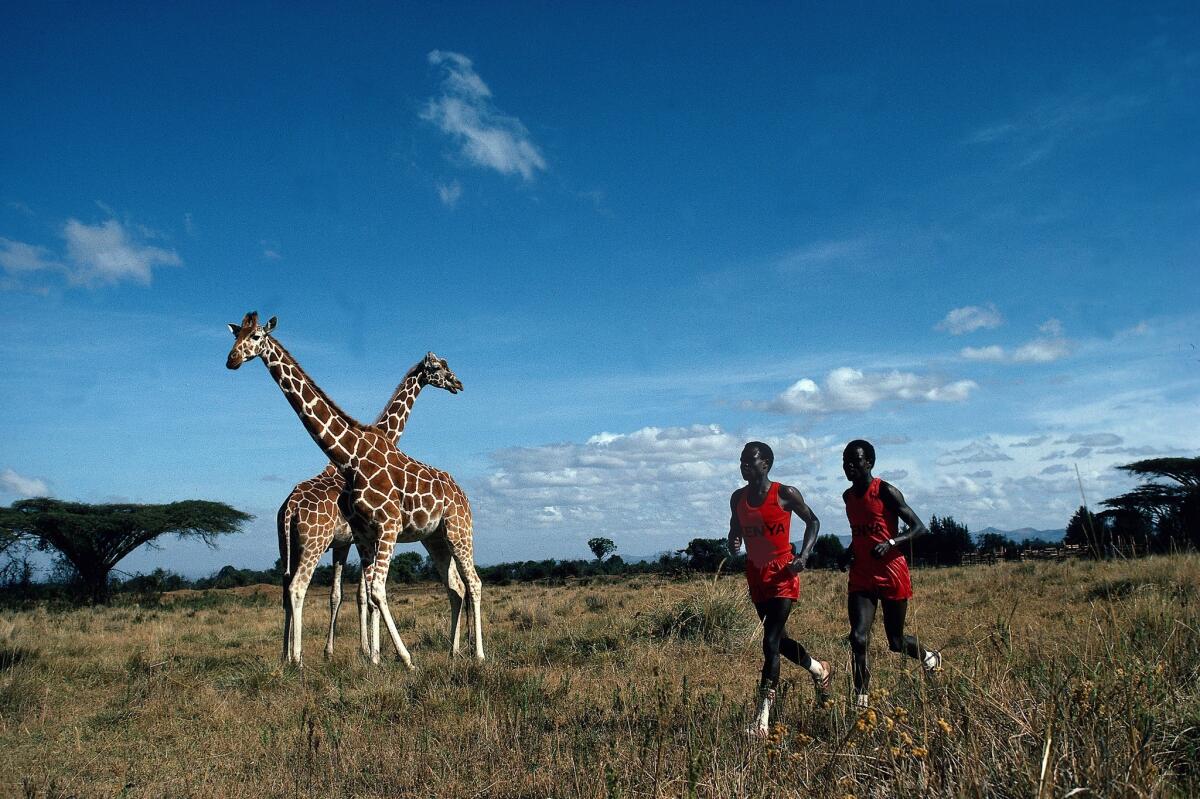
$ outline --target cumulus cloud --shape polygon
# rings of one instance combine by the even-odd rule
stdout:
[[[936,325],[936,329],[944,331],[954,335],[960,335],[982,329],[990,329],[998,327],[1003,323],[1003,318],[993,304],[986,307],[974,306],[967,306],[950,310],[944,319]]]
[[[623,551],[641,555],[684,546],[692,537],[724,534],[730,492],[741,484],[737,464],[741,449],[748,437],[764,440],[775,449],[777,478],[789,483],[820,467],[831,469],[836,462],[828,453],[829,440],[816,440],[796,433],[779,436],[736,436],[713,424],[682,427],[647,427],[627,433],[599,432],[583,442],[565,442],[505,449],[492,453],[493,469],[470,493],[483,529],[553,528],[557,535],[577,537],[582,545],[588,537],[603,533],[621,542]],[[618,540],[633,533],[639,537],[638,550]]]
[[[442,70],[441,94],[429,100],[420,113],[421,118],[435,125],[459,146],[461,155],[470,163],[506,174],[519,174],[527,181],[532,180],[536,172],[547,169],[545,160],[519,119],[500,112],[493,104],[491,90],[475,71],[472,61],[465,56],[454,52],[435,50],[428,55],[429,62]]]
[[[48,496],[50,492],[46,481],[21,475],[10,468],[6,468],[0,475],[0,490],[9,494],[24,498],[43,496]]]
[[[97,225],[89,225],[70,218],[63,229],[68,256],[72,264],[70,275],[72,282],[83,284],[112,284],[128,280],[148,285],[151,281],[152,269],[158,266],[178,266],[182,262],[176,252],[138,242],[119,221],[111,219]]]
[[[1050,437],[1046,435],[1042,435],[1040,436],[1035,436],[1022,441],[1012,443],[1008,446],[1012,447],[1023,448],[1039,446],[1047,442]]]
[[[1062,324],[1056,319],[1050,319],[1039,327],[1042,337],[1033,340],[1015,350],[1012,356],[1013,362],[1029,362],[1042,363],[1056,361],[1070,354],[1072,347],[1071,343],[1064,337]]]
[[[92,226],[70,218],[61,230],[66,252],[60,256],[41,246],[0,238],[0,265],[8,275],[15,278],[39,272],[54,272],[63,274],[71,284],[88,286],[107,285],[130,281],[147,285],[151,282],[153,269],[164,266],[179,266],[182,262],[178,254],[172,250],[146,243],[146,239],[158,238],[159,234],[138,224],[131,229],[114,218]]]
[[[1046,363],[1055,361],[1067,356],[1073,351],[1073,343],[1064,336],[1062,323],[1055,319],[1051,319],[1039,326],[1039,331],[1042,335],[1010,351],[999,345],[991,345],[980,347],[964,347],[959,354],[964,360],[979,361],[1024,363]]]
[[[1063,464],[1055,464],[1046,467],[1041,470],[1040,474],[1047,475],[1071,472],[1070,468]]]
[[[881,402],[896,401],[917,403],[924,402],[957,402],[966,400],[977,385],[974,381],[964,380],[950,382],[931,377],[896,371],[873,373],[866,373],[850,367],[842,367],[829,372],[822,387],[809,378],[799,380],[770,402],[758,407],[782,413],[827,412],[865,412]]]
[[[1070,354],[1071,349],[1065,340],[1057,339],[1040,339],[1029,342],[1013,352],[1012,360],[1016,362],[1048,363],[1058,360]]]

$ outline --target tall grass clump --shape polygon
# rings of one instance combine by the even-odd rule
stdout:
[[[650,636],[657,638],[670,638],[700,643],[726,650],[736,650],[745,646],[760,626],[747,598],[745,586],[741,580],[724,580],[714,579],[690,582],[685,595],[650,615]]]

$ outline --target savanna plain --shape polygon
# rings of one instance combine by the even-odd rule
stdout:
[[[944,654],[944,669],[931,675],[887,649],[881,623],[874,629],[872,705],[866,712],[850,709],[844,573],[810,571],[788,629],[812,652],[836,665],[836,694],[821,705],[805,672],[785,661],[776,724],[768,740],[747,738],[761,656],[757,626],[741,577],[638,577],[608,581],[484,586],[486,662],[448,657],[446,594],[432,583],[391,589],[392,610],[418,667],[410,673],[393,660],[374,668],[360,659],[353,601],[343,608],[334,657],[322,658],[328,593],[310,591],[305,618],[305,668],[280,666],[282,617],[279,587],[175,594],[137,604],[72,609],[42,606],[0,612],[0,793],[28,797],[259,797],[332,795],[366,797],[589,797],[1200,796],[1200,556],[1180,555],[1136,560],[1015,563],[916,571],[908,628]]]

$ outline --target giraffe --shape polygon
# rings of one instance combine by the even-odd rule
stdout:
[[[324,654],[327,659],[332,656],[336,624],[342,597],[342,574],[353,538],[348,521],[339,508],[338,499],[345,487],[345,480],[331,463],[321,473],[296,485],[280,507],[277,516],[280,555],[284,570],[283,595],[284,616],[283,661],[302,664],[302,614],[306,592],[315,569],[324,552],[332,547],[334,571],[330,600],[330,620]],[[453,394],[462,389],[462,383],[449,368],[446,361],[430,352],[409,370],[374,423],[394,442],[402,433],[417,395],[426,384],[444,389]],[[451,638],[453,650],[457,650],[463,587],[456,568],[439,564],[437,573],[449,576],[447,587],[451,609]],[[366,581],[360,579],[358,595],[360,639],[364,654],[370,656],[367,623]],[[447,558],[449,554],[427,544],[426,548],[434,562]]]
[[[386,580],[392,552],[398,542],[428,541],[432,546],[444,546],[464,583],[475,659],[484,660],[481,609],[482,584],[474,567],[471,510],[465,495],[449,474],[414,460],[398,450],[379,427],[359,423],[339,408],[302,369],[293,356],[269,334],[277,325],[274,317],[261,326],[256,312],[247,313],[240,324],[228,325],[236,339],[225,364],[231,370],[256,357],[261,359],[311,437],[346,480],[346,489],[338,500],[349,521],[356,542],[371,559],[363,565],[370,611],[381,615],[404,666],[413,668],[411,658],[398,632],[386,599]],[[372,663],[381,661],[377,626],[370,645]],[[445,585],[449,583],[449,574],[439,575]]]

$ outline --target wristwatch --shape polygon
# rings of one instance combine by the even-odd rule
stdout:
[[[894,538],[890,538],[886,541],[891,547],[895,547],[897,544]]]

